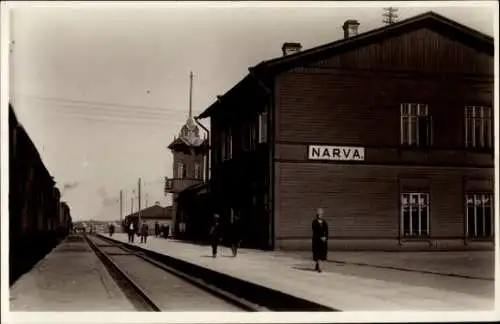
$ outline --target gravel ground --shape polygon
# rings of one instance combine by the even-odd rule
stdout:
[[[29,272],[20,278],[10,289],[10,303],[11,311],[134,311],[133,307],[111,277],[100,261],[84,240],[78,236],[70,236],[58,246]]]

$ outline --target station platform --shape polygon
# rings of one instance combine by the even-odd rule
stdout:
[[[439,273],[439,267],[433,266],[432,272],[424,268],[420,270],[413,265],[413,269],[397,269],[398,257],[400,266],[408,256],[399,256],[394,252],[387,252],[383,257],[378,255],[379,265],[373,262],[359,254],[350,256],[344,252],[344,259],[340,261],[325,262],[322,273],[315,272],[313,262],[304,253],[279,251],[271,252],[241,249],[237,257],[233,258],[230,249],[221,246],[218,258],[212,258],[210,247],[168,239],[148,237],[148,242],[143,244],[136,238],[134,245],[159,253],[252,283],[272,289],[341,311],[494,311],[494,280],[488,278],[488,269],[481,275],[477,274],[482,271],[476,270],[475,277],[465,274],[447,273],[435,274],[430,272]],[[127,243],[127,234],[117,233],[111,239]],[[420,258],[431,258],[421,254]],[[461,259],[469,257],[465,254]]]
[[[32,270],[20,277],[10,288],[10,311],[16,312],[21,311],[65,312],[82,311],[134,311],[134,308],[114,281],[98,258],[81,236],[75,235],[70,235],[34,266]]]

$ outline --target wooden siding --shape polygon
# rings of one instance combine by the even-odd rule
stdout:
[[[482,80],[446,80],[441,77],[430,76],[417,78],[411,75],[384,74],[345,72],[338,70],[323,71],[317,70],[306,72],[290,72],[282,74],[278,79],[280,89],[278,93],[280,104],[277,108],[277,141],[298,141],[315,143],[334,142],[338,144],[353,145],[362,144],[368,146],[398,146],[400,142],[400,103],[419,103],[428,104],[429,112],[433,119],[433,135],[435,147],[452,148],[460,148],[464,146],[464,109],[466,105],[493,105],[493,83]]]
[[[393,147],[387,147],[367,146],[363,145],[365,148],[365,161],[345,162],[360,165],[372,164],[412,166],[416,165],[431,166],[437,166],[444,165],[456,167],[474,167],[493,168],[494,164],[493,155],[490,153],[469,151],[462,149],[436,149],[416,150]],[[289,142],[276,143],[276,151],[275,160],[287,162],[308,161],[308,144],[319,144],[316,142],[309,143]],[[322,141],[318,143],[328,145],[346,144],[339,139],[333,140],[329,142]],[[327,161],[318,161],[318,163],[331,163]],[[364,144],[362,143],[346,143],[349,144]]]
[[[470,74],[482,74],[493,75],[494,67],[492,56],[478,51],[455,40],[441,35],[435,31],[425,28],[390,38],[372,45],[368,45],[352,51],[346,52],[328,59],[316,62],[309,66],[317,66],[352,69],[405,70],[424,72]]]
[[[195,179],[195,163],[198,163],[200,166],[201,174],[202,176],[205,169],[205,155],[189,155],[181,153],[175,152],[173,154],[173,178],[180,178],[183,176],[178,173],[178,163],[182,162],[184,164],[184,168],[186,168],[186,178],[191,179]],[[202,181],[202,177],[198,180]]]
[[[431,209],[431,235],[436,238],[445,237],[463,237],[464,205],[464,174],[470,179],[493,179],[493,169],[434,168],[414,167],[410,169],[396,166],[360,166],[329,163],[278,163],[276,169],[280,185],[276,197],[276,211],[278,215],[277,240],[285,240],[293,238],[305,239],[311,236],[311,223],[316,208],[321,207],[325,208],[325,218],[330,226],[330,234],[332,238],[395,238],[399,238],[400,200],[400,190],[415,189],[400,179],[416,178],[416,186],[422,186],[418,179],[425,179],[430,193]]]
[[[331,229],[331,237],[343,240],[373,240],[400,243],[400,191],[426,183],[430,193],[431,205],[431,235],[433,239],[445,241],[464,240],[464,193],[467,187],[476,186],[493,192],[493,149],[482,152],[464,149],[464,107],[470,105],[493,106],[493,58],[428,29],[422,29],[282,73],[276,79],[275,103],[274,204],[275,235],[278,247],[286,247],[289,242],[310,242],[311,224],[316,208],[323,207]],[[426,149],[407,149],[400,146],[400,107],[401,103],[414,103],[427,104],[432,121],[432,146]],[[365,162],[340,163],[307,160],[307,146],[315,144],[357,146],[365,147]]]

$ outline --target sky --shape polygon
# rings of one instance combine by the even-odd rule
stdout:
[[[342,7],[311,3],[288,6],[276,2],[273,7],[255,4],[215,6],[201,3],[193,5],[166,6],[158,3],[127,8],[131,4],[102,7],[76,6],[59,7],[51,6],[41,7],[25,6],[11,9],[11,37],[13,41],[10,65],[10,99],[20,120],[38,149],[46,166],[55,179],[76,220],[88,219],[109,220],[119,219],[119,191],[124,190],[124,215],[131,210],[132,189],[136,189],[139,176],[143,183],[142,206],[160,201],[163,206],[171,204],[171,199],[163,194],[164,176],[172,176],[172,156],[167,147],[187,120],[189,97],[189,73],[193,70],[193,111],[196,116],[246,75],[250,66],[281,55],[281,45],[285,42],[299,42],[306,49],[340,39],[343,34],[341,26],[345,20],[353,18],[360,22],[359,33],[382,26],[382,7],[375,4],[357,3]],[[495,10],[480,4],[434,6],[428,1],[425,7],[415,7],[408,3],[392,2],[392,6],[398,8],[400,20],[431,10],[492,36]],[[137,210],[137,198],[133,207]]]

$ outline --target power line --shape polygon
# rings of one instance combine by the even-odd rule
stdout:
[[[93,104],[70,104],[65,102],[72,102],[70,101],[61,100],[60,102],[55,100],[54,104],[46,106],[50,109],[63,115],[96,121],[97,120],[102,120],[108,122],[122,122],[126,123],[133,119],[135,125],[136,121],[160,123],[165,124],[163,121],[167,121],[180,126],[181,118],[178,123],[175,120],[176,115],[180,116],[181,111],[173,109],[161,109],[136,106],[132,106],[128,105],[126,110],[117,110],[118,107],[97,106]],[[153,111],[148,111],[143,109],[153,109]]]
[[[62,98],[48,97],[20,94],[15,94],[25,98],[31,98],[37,100],[57,102],[63,102],[67,103],[80,104],[94,106],[98,106],[110,108],[119,108],[124,109],[130,108],[138,110],[147,110],[152,111],[163,112],[170,111],[180,113],[185,112],[184,110],[176,109],[171,109],[162,107],[148,106],[134,105],[114,103],[109,103],[96,101],[78,100]]]
[[[109,109],[111,107],[103,107],[92,105],[78,105],[67,103],[53,103],[49,104],[47,103],[43,103],[42,106],[50,108],[56,108],[61,107],[70,108],[66,110],[76,111],[88,113],[92,112],[101,114],[122,115],[127,115],[136,114],[153,116],[166,117],[170,117],[174,115],[180,115],[180,111],[176,110],[169,110],[165,109],[163,112],[157,111],[151,111],[136,109],[123,109],[119,110],[113,107]]]
[[[120,115],[98,114],[87,114],[79,112],[74,112],[59,110],[49,111],[46,113],[52,114],[56,114],[64,118],[78,118],[92,120],[97,120],[111,122],[130,122],[134,123],[139,122],[143,122],[156,124],[177,126],[180,128],[182,122],[174,120],[172,117],[164,116],[150,116],[146,114],[135,116]]]

